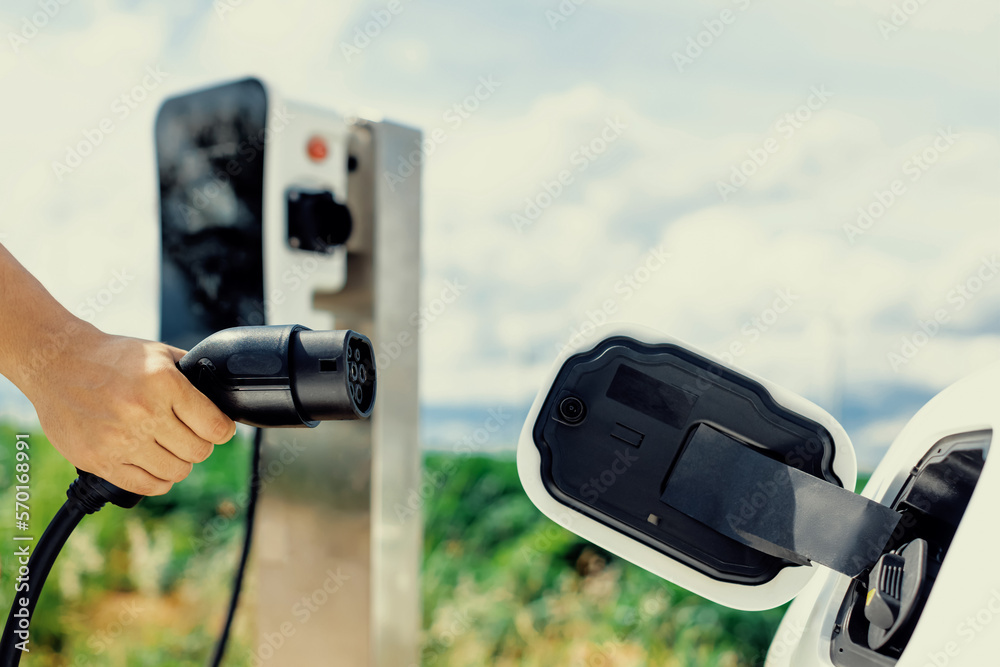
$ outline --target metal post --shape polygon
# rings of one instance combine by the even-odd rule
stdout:
[[[419,570],[422,547],[422,520],[416,515],[402,521],[397,512],[409,492],[419,486],[421,465],[418,438],[418,331],[414,324],[419,305],[420,263],[420,170],[390,184],[382,175],[395,170],[400,158],[420,145],[419,131],[383,122],[355,121],[348,150],[356,159],[356,169],[348,176],[348,203],[356,226],[348,245],[348,279],[344,291],[314,295],[314,307],[334,313],[336,328],[354,328],[370,336],[377,349],[394,340],[393,355],[380,356],[376,409],[370,422],[327,422],[314,430],[267,431],[262,458],[263,486],[255,542],[259,642],[254,651],[263,664],[399,667],[417,666],[420,633]]]

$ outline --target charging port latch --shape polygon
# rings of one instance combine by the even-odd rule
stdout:
[[[884,554],[873,567],[868,580],[868,589],[864,612],[870,623],[868,637],[869,647],[877,650],[912,627],[910,621],[918,616],[923,598],[921,593],[925,586],[928,545],[925,540],[917,538],[897,551]]]

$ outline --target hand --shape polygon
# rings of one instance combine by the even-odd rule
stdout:
[[[128,491],[147,496],[163,495],[190,473],[194,464],[206,460],[216,445],[229,441],[235,433],[235,424],[177,370],[175,364],[185,352],[159,343],[105,334],[85,324],[71,339],[43,368],[35,370],[21,388],[34,405],[42,428],[53,445],[74,466],[95,474]]]

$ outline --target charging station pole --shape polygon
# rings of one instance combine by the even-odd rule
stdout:
[[[255,543],[259,642],[255,652],[265,665],[265,656],[273,652],[275,664],[405,667],[419,664],[422,521],[418,515],[401,522],[395,510],[419,484],[421,465],[418,437],[418,332],[412,323],[419,306],[421,185],[419,167],[405,180],[390,185],[381,175],[395,169],[400,156],[411,152],[421,139],[419,131],[389,123],[357,120],[350,125],[349,151],[357,162],[348,177],[348,203],[355,225],[348,243],[348,279],[342,291],[314,294],[313,307],[334,313],[335,326],[366,332],[379,352],[383,341],[403,341],[394,357],[379,357],[376,407],[370,422],[329,422],[311,430],[267,431],[262,457],[263,481]]]
[[[156,125],[162,238],[161,339],[185,349],[218,330],[236,326],[300,324],[313,329],[353,329],[370,337],[376,351],[377,381],[375,406],[370,421],[326,422],[314,429],[267,429],[263,438],[260,491],[249,589],[257,588],[257,639],[250,664],[408,667],[419,664],[422,521],[407,505],[407,496],[420,486],[421,463],[418,436],[418,319],[420,274],[421,169],[414,163],[400,175],[400,163],[420,148],[420,131],[379,120],[346,120],[330,110],[287,100],[260,79],[247,78],[185,93],[162,103]]]

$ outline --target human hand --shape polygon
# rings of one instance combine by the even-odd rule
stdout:
[[[154,342],[105,334],[87,325],[42,368],[36,368],[20,387],[34,405],[43,430],[55,448],[74,466],[98,475],[121,488],[144,496],[163,495],[190,473],[194,464],[206,460],[216,445],[229,441],[235,433],[235,424],[187,380],[175,365],[185,351]]]

